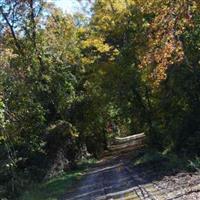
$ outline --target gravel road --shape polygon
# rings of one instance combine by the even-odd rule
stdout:
[[[80,181],[76,186],[69,191],[67,191],[62,200],[194,200],[200,200],[200,175],[197,173],[190,174],[188,173],[179,173],[168,175],[154,171],[152,168],[148,169],[144,167],[132,167],[131,160],[133,159],[135,150],[129,145],[122,149],[118,148],[120,150],[113,153],[107,155],[105,159],[100,162],[96,167],[91,169]]]

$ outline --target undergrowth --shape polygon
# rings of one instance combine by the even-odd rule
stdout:
[[[87,170],[89,166],[90,167],[95,164],[96,161],[94,159],[91,159],[87,160],[82,160],[82,161],[78,163],[78,167],[75,171],[64,172],[58,176],[51,179],[47,181],[37,184],[31,185],[27,190],[19,199],[20,200],[56,200],[58,199],[67,192],[76,184],[78,180],[80,180]]]
[[[157,168],[161,171],[187,171],[189,172],[200,171],[200,159],[198,156],[194,157],[177,155],[178,154],[172,153],[158,152],[158,151],[146,149],[146,150],[141,153],[133,162],[134,166],[147,166]]]

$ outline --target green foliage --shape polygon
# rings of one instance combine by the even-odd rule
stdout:
[[[5,110],[5,106],[3,102],[4,101],[0,101],[0,125],[1,129],[4,127],[5,123],[5,118],[4,114]]]
[[[80,170],[78,171],[73,171],[70,173],[63,174],[58,177],[51,179],[51,180],[44,183],[42,183],[36,186],[37,185],[34,186],[32,185],[30,190],[25,192],[24,193],[19,199],[22,200],[56,200],[62,196],[67,190],[68,187],[69,189],[73,186],[72,185],[76,183],[76,181],[80,179],[82,175],[82,171]]]
[[[56,177],[52,178],[52,179],[47,181],[43,181],[42,183],[36,185],[35,182],[33,185],[29,186],[28,190],[24,192],[24,194],[20,196],[19,200],[55,200],[59,198],[63,195],[69,190],[73,188],[76,185],[77,181],[81,179],[87,169],[97,162],[96,161],[95,159],[82,159],[78,164],[78,169],[69,172],[63,173]]]
[[[163,159],[164,158],[162,154],[156,151],[151,150],[147,152],[146,152],[142,155],[138,157],[139,158],[135,160],[134,165],[141,165],[143,164],[155,162],[155,163],[157,162],[161,162]]]
[[[200,167],[200,158],[198,157],[194,158],[196,159],[190,160],[189,161],[188,167],[187,165],[188,170],[193,171],[198,171],[199,173]]]
[[[159,152],[154,150],[148,149],[149,150],[145,150],[141,155],[140,154],[136,160],[134,160],[134,166],[147,166],[151,168],[153,168],[159,171],[160,172],[175,172],[179,170],[190,170],[193,168],[189,166],[191,165],[191,161],[189,161],[189,157],[181,157],[173,153],[166,154],[165,152]]]
[[[189,3],[185,1],[154,0],[148,1],[121,0],[117,1],[97,0],[92,7],[92,17],[88,19],[79,13],[73,16],[63,13],[53,5],[42,0],[28,1],[10,1],[2,0],[0,4],[0,35],[1,39],[0,50],[0,152],[2,156],[0,160],[3,164],[0,168],[1,181],[6,189],[6,195],[18,193],[32,180],[42,180],[57,161],[56,159],[61,152],[69,164],[76,166],[76,162],[84,156],[84,148],[97,158],[108,148],[108,144],[117,134],[126,135],[142,132],[146,132],[148,145],[153,149],[168,153],[195,156],[200,154],[199,136],[200,128],[200,75],[199,60],[200,30],[199,23],[200,19],[199,2],[194,0]],[[162,158],[162,155],[151,152],[141,159],[141,163]],[[107,129],[108,123],[114,123],[120,131],[110,133]],[[176,156],[170,160],[175,162]],[[66,169],[63,165],[61,171]]]

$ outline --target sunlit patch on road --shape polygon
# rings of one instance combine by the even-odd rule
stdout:
[[[167,184],[166,180],[162,182],[162,181],[156,178],[155,172],[150,169],[146,170],[135,168],[131,165],[130,159],[133,158],[136,153],[136,149],[139,147],[136,141],[132,140],[131,142],[129,141],[121,142],[121,144],[117,144],[117,150],[113,151],[106,155],[106,158],[101,161],[97,166],[89,171],[85,177],[80,182],[77,186],[73,191],[69,191],[61,200],[174,200],[172,199],[182,200],[181,197],[188,192],[188,188],[186,186],[183,188],[180,187],[176,188],[170,188],[170,184]],[[192,187],[190,192],[200,190],[200,180],[197,184]],[[141,140],[139,140],[139,141],[141,145]]]

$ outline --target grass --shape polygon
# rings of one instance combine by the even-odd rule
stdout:
[[[153,162],[157,162],[163,160],[163,155],[161,153],[154,151],[143,151],[145,152],[141,152],[143,153],[141,154],[134,160],[134,164],[135,166],[139,165],[146,164]]]
[[[96,160],[91,159],[89,160],[83,160],[79,165],[78,169],[74,171],[67,172],[62,174],[57,177],[51,179],[51,180],[41,183],[37,185],[36,184],[31,186],[29,190],[25,192],[24,193],[19,199],[20,200],[56,200],[58,199],[68,191],[69,191],[76,182],[79,181],[84,174],[88,167],[94,164]]]
[[[146,165],[149,166],[158,167],[160,171],[177,171],[181,170],[186,171],[196,171],[198,167],[199,169],[200,167],[200,159],[194,159],[194,158],[190,160],[190,158],[185,156],[183,156],[181,157],[175,154],[171,153],[159,152],[151,150],[149,150],[149,149],[145,151],[140,155],[133,161],[134,166]]]

